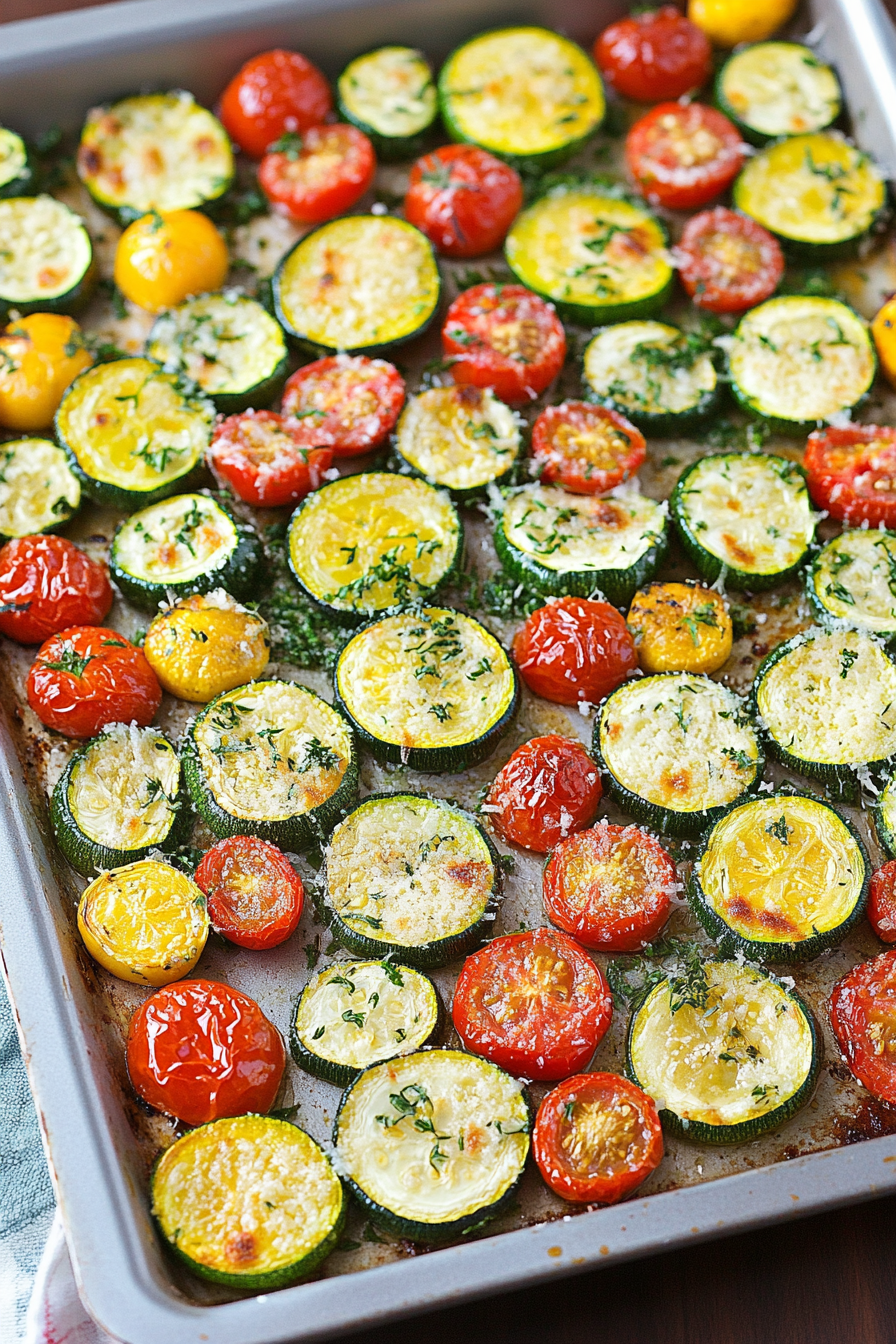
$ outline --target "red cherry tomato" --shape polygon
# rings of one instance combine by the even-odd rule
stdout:
[[[131,1019],[126,1050],[127,1068],[133,1088],[147,1104],[192,1126],[236,1115],[268,1112],[276,1099],[285,1065],[285,1051],[280,1034],[253,999],[222,984],[203,979],[185,979],[160,989],[147,998]]]
[[[282,413],[296,423],[296,430],[308,444],[327,444],[338,459],[371,452],[381,447],[395,426],[405,398],[405,381],[393,364],[381,359],[341,354],[317,360],[297,370],[287,381],[282,398]]]
[[[636,473],[647,457],[645,438],[625,417],[613,410],[581,401],[565,401],[559,405],[547,407],[536,419],[532,433],[532,455],[543,467],[540,479],[545,483],[559,482],[568,491],[585,494],[600,494],[612,489]]]
[[[298,53],[276,48],[258,55],[246,62],[222,94],[218,114],[232,140],[250,157],[261,158],[271,144],[286,132],[301,133],[323,122],[332,110],[332,94],[326,78],[307,58]]]
[[[694,209],[705,205],[729,186],[741,169],[745,156],[740,134],[724,114],[704,104],[665,102],[652,109],[631,128],[626,139],[626,158],[630,174],[650,202],[674,209]]]
[[[629,16],[610,25],[601,33],[594,45],[595,61],[606,78],[621,95],[639,102],[655,102],[675,99],[704,85],[712,75],[712,52],[710,42],[702,30],[686,18],[672,5],[664,5],[656,9]]]
[[[217,478],[225,482],[241,500],[257,507],[277,507],[296,503],[320,485],[333,460],[331,447],[306,447],[307,434],[283,416],[269,411],[248,411],[225,419],[216,427],[207,456],[208,465]]]
[[[456,383],[492,388],[500,399],[510,404],[522,404],[531,401],[548,387],[562,367],[566,351],[565,331],[552,306],[520,285],[479,284],[461,293],[450,306],[443,326],[442,339],[445,356],[452,359],[452,375]]]
[[[514,639],[513,654],[524,681],[533,692],[555,703],[573,705],[583,702],[596,704],[623,682],[638,666],[637,650],[624,619],[614,607],[603,601],[567,596],[550,602],[532,613]]]
[[[466,1048],[516,1075],[546,1082],[567,1076],[587,1063],[609,1026],[612,1016],[612,997],[601,971],[571,939],[548,928],[498,938],[466,960],[456,985],[452,1012],[454,1024]]]
[[[892,1105],[896,1105],[896,948],[882,953],[875,958],[854,967],[836,983],[832,992],[829,1007],[831,1025],[846,1062],[854,1076],[875,1096]]]
[[[85,738],[93,737],[109,724],[134,722],[141,726],[149,726],[160,705],[162,693],[157,679],[143,652],[112,629],[94,626],[74,626],[53,635],[41,645],[28,676],[27,697],[30,707],[46,726],[70,737]]]
[[[867,911],[868,919],[877,936],[886,943],[896,943],[896,860],[890,860],[871,876]]]
[[[469,145],[455,144],[442,147],[418,159],[411,169],[409,189],[404,202],[404,216],[428,237],[438,251],[445,255],[458,258],[478,257],[500,246],[523,203],[522,179],[515,170],[483,149]]]
[[[270,150],[263,159],[258,170],[258,181],[269,202],[299,223],[310,225],[322,223],[351,208],[372,185],[377,165],[372,144],[364,133],[347,123],[311,127],[294,145],[281,150]]]
[[[762,302],[773,294],[784,273],[784,257],[778,241],[755,221],[733,210],[720,206],[693,216],[687,223],[675,252],[682,284],[696,306],[718,313],[737,313]]]
[[[596,814],[602,791],[597,766],[579,741],[553,734],[529,740],[514,752],[492,783],[484,809],[504,839],[538,853],[548,853],[562,838],[590,824]]]
[[[871,527],[896,528],[896,428],[871,425],[853,425],[845,428],[830,427],[809,434],[804,460],[810,494],[814,502],[833,518],[854,527],[866,524]]]
[[[533,1132],[533,1154],[546,1185],[563,1198],[578,1203],[613,1204],[639,1186],[653,1172],[662,1160],[664,1149],[661,1125],[654,1101],[637,1086],[622,1077],[607,1073],[592,1073],[569,1078],[546,1096],[539,1108]]]
[[[670,897],[678,885],[675,863],[655,839],[635,826],[620,826],[603,823],[563,840],[554,850],[543,873],[543,896],[545,909],[551,921],[589,947],[610,952],[635,952],[656,937],[670,915]]]
[[[97,624],[105,618],[112,604],[113,593],[105,567],[92,560],[68,540],[57,536],[35,535],[11,540],[0,549],[0,633],[21,643],[38,643],[60,630],[79,624]]]
[[[221,840],[205,853],[195,872],[195,882],[208,897],[208,912],[212,927],[230,941],[242,947],[261,950],[280,945],[295,931],[301,916],[304,900],[304,885],[283,852],[272,844],[250,836],[238,835]]]

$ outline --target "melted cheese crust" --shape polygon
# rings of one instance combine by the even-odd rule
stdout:
[[[0,188],[13,181],[23,173],[27,163],[27,152],[23,141],[20,136],[6,128],[0,128]]]
[[[91,841],[115,850],[131,850],[164,843],[176,816],[181,777],[180,761],[171,743],[155,729],[116,723],[93,741],[73,765],[67,788],[68,806],[79,828]]]
[[[184,374],[208,394],[236,394],[249,390],[271,376],[287,354],[285,338],[279,325],[258,302],[231,291],[190,300],[160,317],[153,326],[147,346],[147,355],[161,364],[170,372]]]
[[[572,494],[558,488],[530,484],[508,498],[500,525],[509,543],[547,569],[558,572],[627,570],[662,539],[668,505],[626,490],[613,498]]]
[[[896,535],[890,532],[869,529],[848,531],[828,542],[818,556],[812,571],[811,583],[817,600],[833,617],[870,632],[889,635],[896,630]]]
[[[831,67],[818,61],[805,45],[785,42],[761,42],[734,54],[726,64],[721,83],[723,96],[740,120],[756,132],[770,136],[793,135],[821,130],[837,118],[841,103],[839,83]]]
[[[585,381],[597,396],[612,399],[614,404],[628,410],[656,414],[685,412],[699,405],[702,398],[716,387],[717,375],[709,354],[701,354],[690,363],[685,357],[680,364],[651,362],[650,351],[673,351],[683,334],[678,328],[656,321],[629,321],[605,328],[594,337],[585,350],[583,374]]]
[[[295,1032],[307,1050],[326,1060],[357,1069],[419,1049],[434,1030],[438,1016],[438,1001],[432,984],[420,973],[405,967],[390,967],[391,975],[379,962],[340,962],[317,973],[303,991],[296,1010]]]
[[[210,498],[200,494],[187,494],[165,500],[133,514],[124,522],[116,535],[113,547],[114,558],[121,568],[136,578],[158,583],[180,584],[189,582],[224,565],[238,544],[237,524]]]
[[[104,968],[120,978],[139,984],[164,985],[188,974],[199,959],[207,938],[209,925],[204,894],[185,874],[165,863],[145,859],[102,874],[85,889],[78,908],[78,926],[88,951]]]
[[[81,497],[80,484],[69,466],[66,453],[49,439],[25,438],[0,444],[0,536],[11,538],[24,537],[62,523],[79,508]]]
[[[338,80],[338,92],[342,103],[353,117],[384,137],[399,138],[414,135],[428,127],[435,118],[437,107],[437,94],[428,62],[420,51],[403,46],[386,46],[359,57],[350,63]]]
[[[406,460],[432,483],[452,489],[466,490],[484,486],[500,477],[513,465],[520,453],[521,435],[513,411],[496,397],[491,390],[468,386],[448,386],[428,389],[410,400],[402,413],[397,426],[397,449]]]
[[[48,301],[64,295],[81,281],[91,266],[93,253],[90,238],[82,222],[67,206],[47,195],[34,197],[16,197],[0,201],[0,297],[12,305]]]

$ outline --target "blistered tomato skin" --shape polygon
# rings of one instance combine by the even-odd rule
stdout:
[[[531,691],[559,705],[596,704],[618,687],[638,666],[637,650],[624,619],[616,609],[606,602],[569,596],[548,603],[532,613],[514,639],[513,655],[523,679]]]
[[[222,94],[218,115],[229,135],[245,153],[260,160],[270,145],[287,132],[301,133],[325,121],[332,109],[332,94],[327,80],[318,68],[300,53],[277,48],[257,55],[244,64]]]
[[[622,96],[645,103],[676,99],[704,85],[712,75],[712,50],[706,35],[695,24],[686,19],[674,5],[663,5],[655,9],[626,17],[608,26],[594,43],[595,60],[602,73]]]
[[[896,943],[896,860],[891,860],[871,875],[867,912],[869,922],[879,938],[886,943]]]
[[[285,1049],[278,1031],[251,998],[222,984],[203,979],[186,979],[161,988],[144,1001],[131,1020],[126,1049],[127,1069],[133,1087],[145,1103],[193,1127],[236,1114],[268,1113],[277,1095],[285,1065]]]
[[[207,456],[208,466],[219,481],[225,482],[241,500],[257,507],[280,507],[297,503],[322,483],[333,459],[333,448],[308,446],[308,434],[303,427],[282,415],[268,411],[247,411],[227,418],[217,424]]]
[[[626,160],[631,177],[650,202],[672,209],[696,209],[707,204],[731,184],[743,165],[745,155],[740,134],[727,117],[717,109],[698,103],[665,102],[654,108],[631,127],[626,140]]]
[[[835,519],[851,526],[896,528],[896,429],[888,426],[854,425],[845,428],[831,427],[811,433],[808,438],[804,461],[809,491],[814,503]]]
[[[612,489],[634,475],[646,459],[646,444],[643,435],[623,416],[614,410],[580,401],[565,401],[559,405],[547,407],[537,418],[532,430],[532,455],[542,467],[540,479],[543,483],[560,483],[566,490],[583,494],[601,494]]]
[[[455,1027],[467,1050],[485,1057],[514,1075],[541,1081],[550,1081],[566,1077],[587,1063],[609,1026],[612,1016],[612,997],[601,971],[569,937],[548,928],[497,938],[466,961],[457,982],[452,1013]]]
[[[85,738],[93,737],[109,724],[134,722],[139,726],[149,726],[161,703],[161,687],[143,652],[112,629],[93,626],[74,626],[51,636],[40,648],[30,670],[27,682],[27,702],[44,725],[70,737]]]
[[[680,278],[687,293],[698,307],[717,313],[739,313],[771,298],[783,276],[785,265],[783,253],[777,239],[755,221],[733,210],[719,206],[693,216],[687,223],[675,251]]]
[[[259,185],[273,206],[300,224],[313,225],[322,223],[351,208],[372,185],[376,167],[376,159],[371,141],[359,130],[347,123],[312,127],[291,147],[273,149],[264,156],[258,171]]]
[[[500,399],[512,405],[528,404],[547,388],[561,370],[566,352],[566,334],[553,306],[520,285],[480,284],[463,291],[450,306],[442,330],[443,353],[451,362],[451,371],[455,383],[491,388]]]
[[[537,853],[548,853],[562,838],[589,825],[595,817],[602,794],[598,768],[579,741],[553,734],[529,740],[515,751],[494,780],[486,800],[484,811],[503,839]]]
[[[411,169],[409,189],[404,202],[405,218],[423,232],[441,254],[456,258],[476,258],[499,247],[523,204],[523,188],[520,176],[514,169],[483,149],[473,146],[456,144],[442,147],[418,159]]]
[[[209,218],[200,212],[191,209],[145,215],[134,221],[121,235],[116,250],[114,266],[115,281],[123,296],[150,313],[156,313],[180,303],[189,297],[219,289],[224,283],[229,267],[228,249],[224,239]]]
[[[59,631],[74,625],[97,625],[105,618],[112,604],[113,592],[105,566],[93,561],[71,542],[59,536],[36,535],[10,540],[0,550],[0,633],[23,644],[39,643]]]
[[[33,313],[9,325],[0,337],[0,426],[19,431],[37,431],[50,425],[64,393],[76,376],[93,363],[79,326],[71,317],[48,313]]]
[[[195,881],[208,898],[208,911],[212,927],[230,941],[240,946],[257,950],[264,950],[278,945],[290,937],[299,923],[304,903],[304,888],[301,880],[282,851],[268,842],[249,836],[233,836],[220,841],[205,853],[196,870]]]
[[[375,451],[383,445],[396,424],[405,399],[405,382],[396,367],[386,360],[341,354],[314,361],[297,370],[287,381],[282,398],[282,410],[297,440],[309,446],[322,445],[329,447],[337,458],[356,456]]]
[[[831,1024],[844,1058],[852,1073],[872,1094],[891,1105],[896,1105],[896,948],[854,967],[834,985],[829,1006]]]

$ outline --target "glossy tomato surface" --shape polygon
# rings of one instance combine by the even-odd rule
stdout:
[[[363,132],[347,123],[312,127],[301,136],[289,141],[281,141],[264,156],[258,171],[259,184],[272,205],[300,224],[312,225],[322,223],[351,208],[372,184],[376,167],[375,154],[371,142]]]
[[[207,896],[209,917],[213,928],[235,944],[259,951],[279,945],[295,931],[301,916],[304,900],[303,883],[283,852],[271,843],[254,837],[239,835],[222,839],[205,853],[196,870],[195,882]]]
[[[881,953],[878,957],[854,967],[835,984],[829,1006],[831,1024],[844,1058],[854,1076],[873,1094],[891,1105],[896,1105],[896,949]]]
[[[566,354],[566,339],[564,329],[552,306],[520,285],[479,284],[464,291],[450,305],[442,331],[443,352],[452,362],[452,375],[456,383],[492,388],[500,399],[510,404],[527,404],[546,389],[560,371]]]
[[[676,99],[703,86],[712,75],[712,52],[710,42],[700,28],[683,16],[674,5],[664,5],[655,9],[631,15],[607,26],[593,45],[595,60],[602,73],[619,93],[638,102],[656,102]]]
[[[653,837],[637,827],[602,823],[559,842],[546,865],[543,876],[543,901],[549,919],[590,948],[611,952],[635,952],[656,937],[669,917],[671,896],[677,890],[678,880],[674,861]]]
[[[285,1051],[280,1034],[253,999],[222,984],[204,979],[186,979],[167,986],[149,996],[131,1019],[126,1048],[127,1069],[134,1089],[147,1104],[193,1127],[228,1116],[268,1112],[276,1098],[285,1065]]]
[[[470,258],[480,256],[500,246],[523,203],[522,179],[514,169],[483,149],[469,145],[454,144],[442,147],[418,159],[411,169],[409,189],[404,202],[405,218],[425,234],[440,253],[457,258]]]
[[[159,683],[143,652],[112,629],[83,625],[68,628],[52,636],[41,645],[28,675],[27,696],[30,707],[45,726],[71,737],[88,739],[110,724],[134,722],[140,726],[149,726],[158,709],[162,694]]]
[[[240,499],[257,507],[278,507],[296,503],[321,484],[335,456],[331,447],[308,447],[306,431],[281,415],[268,411],[247,411],[227,418],[217,424],[207,456],[208,465],[216,477],[227,484]]]
[[[394,428],[405,399],[405,383],[399,371],[387,361],[362,355],[352,356],[341,354],[316,360],[297,370],[287,381],[282,398],[282,411],[294,424],[295,431],[304,443],[330,446],[335,457],[349,457],[371,452],[381,447]]]
[[[832,518],[853,526],[896,528],[896,428],[871,425],[855,425],[847,427],[831,427],[809,434],[804,460],[810,494],[815,504],[829,513]]]
[[[602,793],[599,774],[595,763],[579,741],[553,734],[531,739],[516,750],[495,778],[486,800],[485,811],[503,839],[538,853],[548,853],[562,838],[589,825],[594,818]]]
[[[612,1073],[592,1073],[569,1078],[546,1096],[539,1108],[533,1133],[533,1151],[541,1176],[554,1192],[571,1202],[613,1204],[639,1186],[661,1162],[664,1151],[661,1125],[654,1100],[631,1082]]]
[[[891,860],[871,875],[867,912],[869,922],[879,938],[886,943],[896,943],[896,860]]]
[[[105,566],[92,560],[71,542],[61,537],[38,534],[11,540],[0,548],[0,633],[21,643],[40,643],[54,633],[74,625],[96,625],[104,619],[112,605],[113,593]]]
[[[702,104],[667,102],[657,106],[634,124],[626,139],[626,159],[631,176],[650,202],[674,209],[695,209],[705,205],[728,187],[737,175],[745,159],[741,135],[727,117],[716,109]]]
[[[623,682],[639,665],[634,641],[624,619],[614,607],[603,601],[569,596],[547,603],[529,616],[513,641],[513,655],[525,683],[533,692],[555,703],[573,705],[583,703],[596,704]]]
[[[301,53],[277,49],[257,55],[244,64],[225,90],[220,101],[219,116],[228,133],[244,152],[255,158],[261,158],[271,144],[285,133],[301,133],[323,122],[332,110],[332,94],[326,77]]]
[[[624,416],[613,410],[581,401],[565,401],[558,405],[547,407],[538,417],[532,430],[532,455],[542,466],[540,478],[543,483],[558,483],[573,493],[600,494],[610,490],[635,474],[646,459],[646,445],[644,437]]]
[[[600,969],[568,936],[548,928],[498,938],[466,960],[456,985],[452,1014],[455,1027],[467,1049],[483,1056],[513,1074],[542,1082],[563,1078],[585,1066],[608,1028],[612,1017],[612,996]]]
[[[763,302],[773,294],[784,274],[784,257],[778,240],[755,221],[733,210],[719,206],[693,216],[686,225],[675,251],[680,277],[684,288],[697,306],[718,313],[737,313]]]

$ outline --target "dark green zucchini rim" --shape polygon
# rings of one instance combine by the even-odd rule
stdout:
[[[753,127],[736,112],[726,96],[724,86],[725,76],[731,61],[753,46],[783,46],[800,48],[819,66],[830,70],[839,86],[839,80],[833,67],[815,58],[810,48],[803,43],[772,37],[753,44],[748,48],[729,54],[717,72],[713,87],[713,94],[716,105],[733,123],[748,143],[761,148],[777,139],[789,138],[794,132],[781,131],[776,133],[763,132]],[[840,98],[836,109],[828,122],[801,133],[817,133],[828,129],[835,124],[842,112],[842,89],[840,89]]]
[[[34,157],[22,136],[8,127],[0,126],[0,135],[12,137],[18,141],[24,154],[24,163],[22,169],[13,177],[4,182],[0,182],[0,199],[15,197],[27,196],[34,193],[38,176],[37,166]]]
[[[716,377],[713,387],[705,390],[693,405],[680,411],[645,411],[607,394],[596,392],[588,382],[583,370],[582,383],[585,400],[604,406],[622,415],[646,434],[662,437],[673,437],[692,427],[701,425],[718,409],[724,399],[724,386],[711,348],[705,352],[710,357]]]
[[[40,297],[33,300],[9,299],[0,294],[0,318],[5,320],[14,312],[19,318],[34,313],[55,313],[74,315],[83,309],[89,301],[96,286],[99,274],[92,241],[86,227],[64,202],[56,202],[65,207],[77,227],[84,233],[88,243],[88,265],[67,291],[54,297]],[[22,197],[0,192],[0,201],[36,198]]]
[[[398,42],[382,44],[359,54],[346,65],[335,82],[337,110],[342,120],[357,127],[370,139],[379,158],[386,160],[395,160],[417,156],[423,151],[428,135],[433,129],[439,117],[439,107],[438,90],[429,60],[422,51]],[[356,61],[375,54],[387,47],[403,47],[407,50],[414,51],[429,68],[431,85],[437,94],[431,118],[416,131],[410,134],[401,136],[391,136],[377,129],[352,112],[343,95],[342,82]]]
[[[883,783],[880,793],[874,804],[872,811],[875,830],[879,841],[883,849],[892,857],[896,858],[896,831],[887,820],[885,811],[888,791],[896,786],[896,776],[888,775]]]
[[[876,630],[864,623],[861,617],[850,617],[836,616],[826,605],[818,593],[815,580],[825,554],[835,547],[835,543],[849,534],[850,528],[822,545],[814,555],[811,563],[805,571],[805,587],[808,600],[813,613],[820,624],[829,630],[851,628],[886,642],[896,641],[896,617],[891,630],[883,631]],[[896,550],[896,532],[879,529],[881,536],[891,539]],[[838,578],[837,582],[846,589],[846,585]],[[863,531],[860,529],[850,529],[854,531]],[[868,532],[862,532],[866,537]]]
[[[68,468],[77,483],[79,495],[77,503],[71,506],[61,495],[52,508],[53,517],[43,525],[30,527],[27,533],[21,534],[6,533],[0,526],[0,542],[38,534],[54,534],[64,528],[79,512],[83,501],[81,494],[81,480],[72,469],[69,454],[51,439],[38,432],[26,432],[16,439],[0,442],[0,456],[4,455],[17,444],[35,439],[42,439],[63,453]],[[57,510],[56,506],[64,502],[66,508]],[[9,463],[4,465],[4,472]]]

